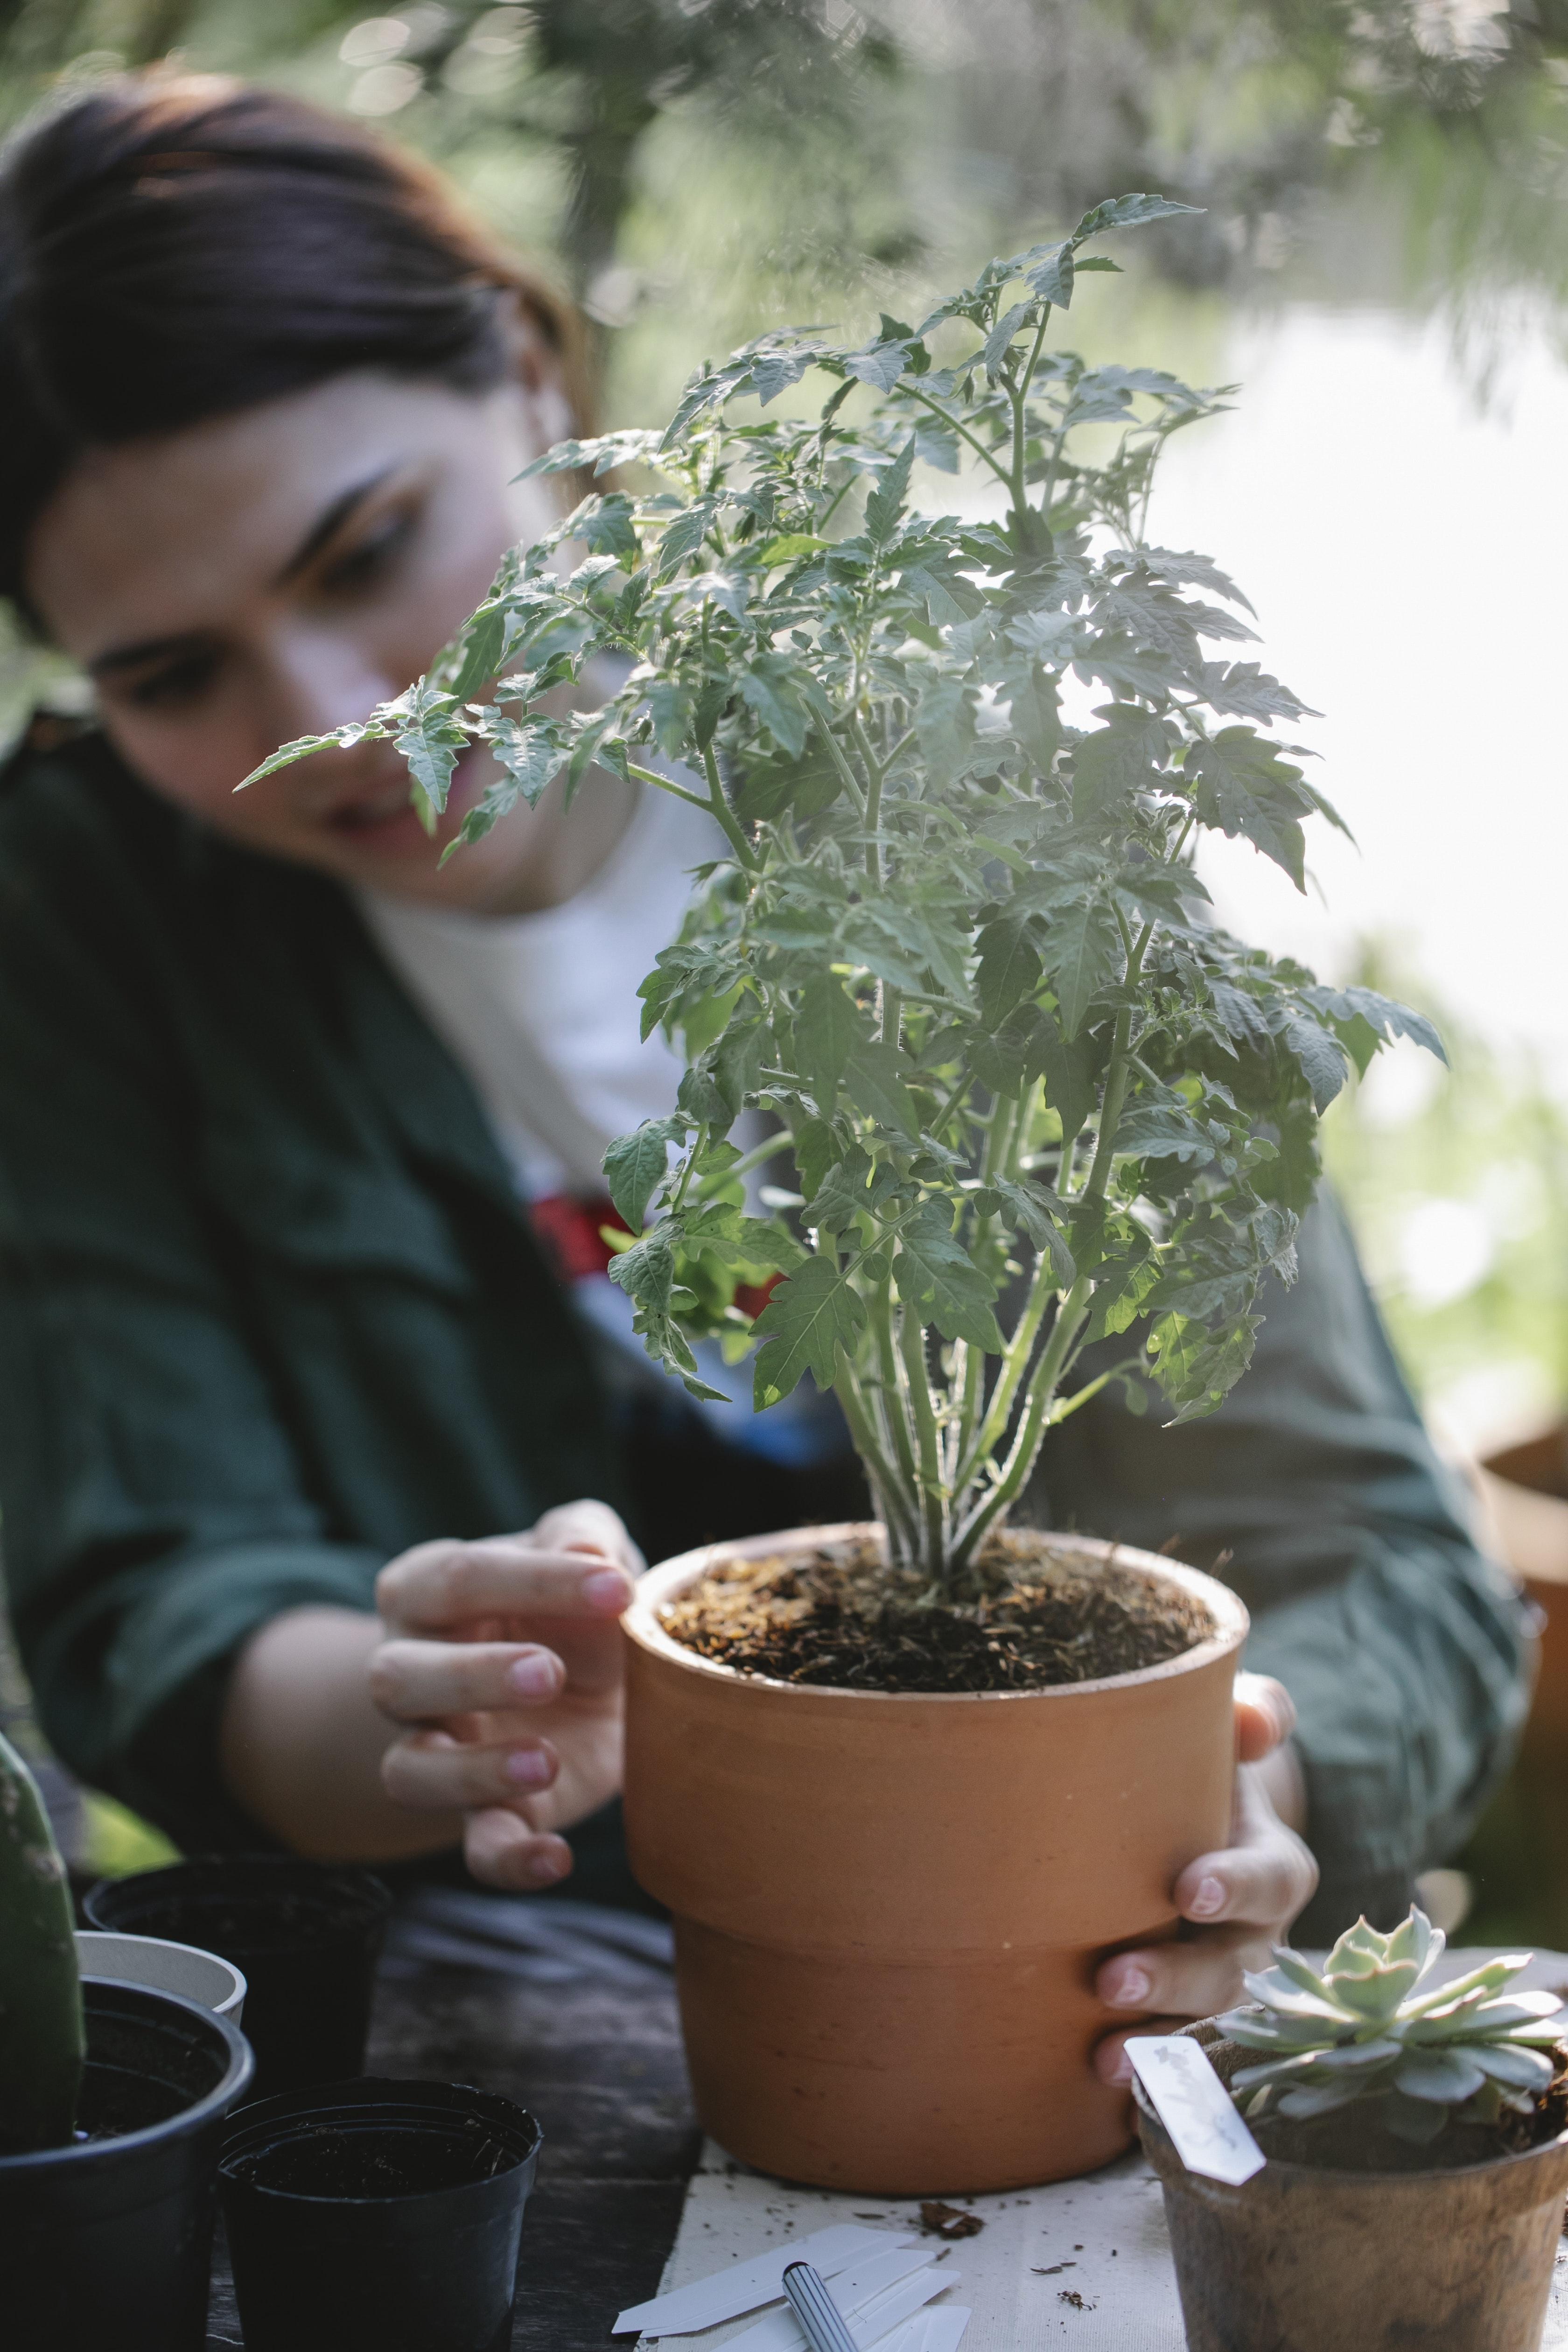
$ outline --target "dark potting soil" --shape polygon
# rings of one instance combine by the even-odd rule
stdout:
[[[1091,1563],[1030,1530],[1010,1530],[992,1539],[960,1589],[938,1601],[929,1598],[919,1572],[892,1570],[871,1541],[722,1563],[659,1613],[670,1637],[700,1654],[752,1675],[796,1684],[900,1693],[952,1693],[1033,1689],[1104,1678],[1163,1664],[1208,1638],[1213,1623],[1200,1602],[1110,1559]]]
[[[477,2183],[512,2168],[518,2156],[476,2118],[471,2127],[433,2128],[427,2120],[405,2126],[384,2122],[363,2126],[322,2125],[300,2131],[233,2160],[228,2168],[236,2178],[277,2193],[327,2199],[380,2199],[419,2195]]]

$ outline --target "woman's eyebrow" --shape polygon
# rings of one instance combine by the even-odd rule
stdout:
[[[273,584],[279,587],[286,585],[305,569],[324,546],[328,545],[357,507],[374,492],[396,468],[389,463],[344,490],[323,509],[276,576]]]
[[[396,470],[390,463],[345,489],[324,508],[277,574],[272,584],[280,588],[295,578],[333,538],[353,512]],[[121,670],[141,667],[153,659],[192,650],[206,642],[200,632],[184,632],[174,635],[140,641],[110,648],[86,664],[88,674],[96,678]]]

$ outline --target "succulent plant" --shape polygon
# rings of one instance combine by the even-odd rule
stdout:
[[[1239,2007],[1215,2021],[1231,2041],[1265,2055],[1233,2076],[1230,2089],[1248,2118],[1271,2110],[1292,2120],[1317,2116],[1362,2100],[1383,2099],[1383,2122],[1401,2137],[1422,2144],[1434,2138],[1451,2116],[1463,2123],[1495,2123],[1505,2108],[1528,2114],[1553,2080],[1552,2047],[1568,2027],[1556,1995],[1525,1990],[1497,1997],[1529,1963],[1531,1954],[1502,1955],[1450,1982],[1419,1993],[1445,1948],[1446,1937],[1415,1907],[1392,1933],[1376,1932],[1363,1918],[1339,1938],[1320,1971],[1288,1947],[1275,1947],[1275,1966],[1243,1979],[1257,2007]]]
[[[22,1758],[0,1737],[0,2149],[12,2153],[61,2146],[71,2138],[84,2050],[82,2006],[68,1878],[37,1784]]]

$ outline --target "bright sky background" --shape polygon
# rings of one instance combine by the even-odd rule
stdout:
[[[1443,331],[1385,314],[1293,308],[1271,323],[1238,323],[1226,353],[1226,375],[1244,387],[1237,409],[1171,445],[1150,523],[1152,540],[1212,553],[1257,605],[1263,663],[1325,716],[1300,731],[1322,755],[1311,772],[1355,833],[1359,852],[1320,821],[1309,827],[1309,862],[1324,896],[1303,898],[1245,843],[1207,845],[1200,865],[1226,922],[1275,951],[1293,952],[1334,977],[1355,934],[1372,931],[1397,940],[1436,992],[1499,1043],[1534,1045],[1568,1096],[1568,1013],[1563,986],[1565,770],[1563,546],[1568,542],[1568,370],[1536,336],[1520,336],[1484,410],[1459,371]]]

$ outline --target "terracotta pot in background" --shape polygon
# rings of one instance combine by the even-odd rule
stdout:
[[[626,1835],[636,1875],[674,1915],[683,2028],[700,2116],[728,2152],[763,2169],[816,2185],[884,2196],[993,2190],[1072,2176],[1107,2162],[1131,2140],[1131,2102],[1092,2072],[1091,2045],[1116,2020],[1093,1996],[1092,1971],[1106,1950],[1174,1932],[1170,1887],[1186,1862],[1226,1841],[1231,1819],[1234,1738],[1231,1682],[1248,1618],[1235,1595],[1206,1576],[1152,1555],[1077,1538],[1051,1538],[1053,1549],[1131,1568],[1198,1598],[1214,1619],[1213,1637],[1164,1665],[1097,1682],[1016,1694],[889,1695],[780,1684],[705,1660],[665,1633],[657,1612],[719,1559],[803,1551],[873,1531],[837,1526],[708,1547],[652,1571],[628,1613]]]

